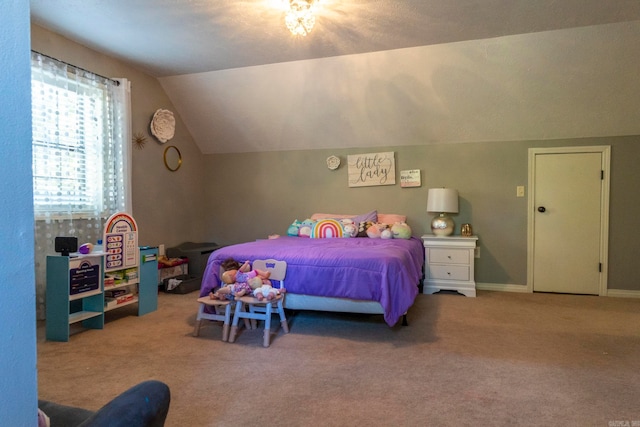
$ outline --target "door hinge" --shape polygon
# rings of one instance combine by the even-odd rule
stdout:
[[[598,266],[599,272],[602,272],[602,263],[599,263],[599,268]]]
[[[604,180],[604,170],[601,170],[601,180]]]

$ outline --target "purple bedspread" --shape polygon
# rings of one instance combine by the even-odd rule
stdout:
[[[421,240],[417,238],[405,239],[335,238],[317,239],[294,237],[281,237],[276,239],[268,239],[228,246],[214,251],[209,257],[202,281],[200,296],[204,296],[219,284],[219,270],[221,262],[229,257],[239,261],[261,259],[274,259],[287,261],[287,272],[285,282],[287,292],[309,295],[345,298],[379,302],[384,310],[384,319],[390,326],[394,325],[413,303],[418,293],[417,285],[422,277],[422,269],[424,262],[424,248]]]

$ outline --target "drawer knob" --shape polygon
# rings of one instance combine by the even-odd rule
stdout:
[[[449,272],[447,272],[447,275],[451,275],[451,273]]]
[[[446,257],[449,259],[451,259],[451,256],[449,255]]]

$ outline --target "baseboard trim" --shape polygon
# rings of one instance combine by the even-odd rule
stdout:
[[[479,290],[495,291],[510,292],[514,292],[527,293],[528,291],[526,285],[508,284],[486,283],[476,283],[476,288]]]
[[[607,290],[607,296],[610,297],[615,297],[636,298],[640,298],[640,291],[636,290],[626,290],[611,289]]]
[[[526,285],[509,284],[487,283],[476,283],[476,289],[479,290],[493,291],[508,292],[530,293]],[[608,289],[606,296],[611,297],[636,298],[640,298],[640,290],[628,290]]]

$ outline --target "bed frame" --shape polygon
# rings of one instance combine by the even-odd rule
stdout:
[[[383,316],[384,312],[380,303],[373,301],[355,300],[351,299],[321,296],[304,295],[300,294],[286,293],[284,304],[284,308],[290,310],[304,310],[368,314],[379,314]],[[407,312],[402,316],[402,325],[408,327]]]

